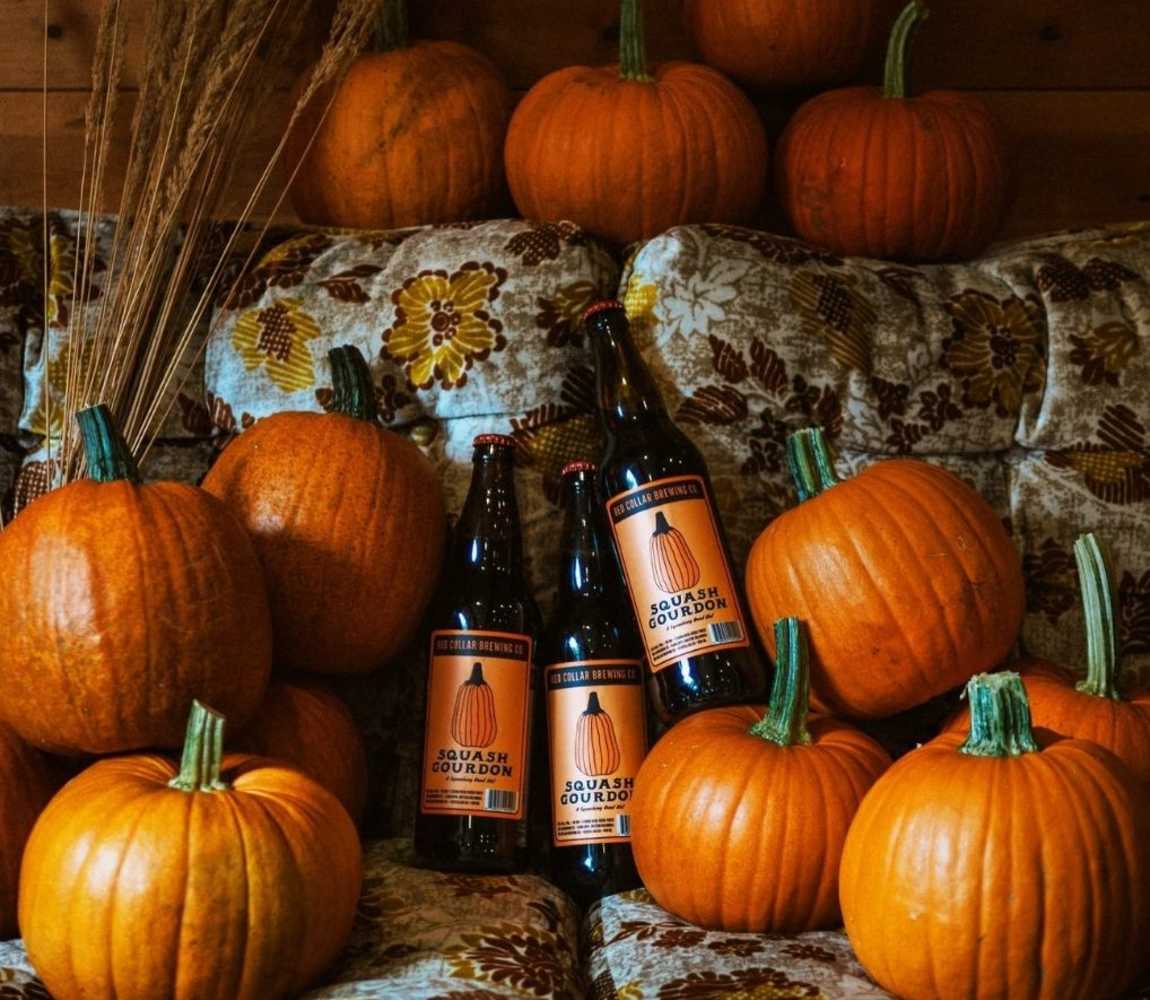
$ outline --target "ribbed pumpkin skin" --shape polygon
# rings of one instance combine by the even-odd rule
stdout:
[[[773,621],[790,614],[806,621],[810,630],[812,687],[821,703],[837,714],[862,718],[881,718],[909,709],[951,689],[1005,659],[1018,634],[1024,608],[1024,587],[1019,556],[999,518],[979,495],[951,473],[923,462],[902,459],[879,462],[776,518],[754,542],[745,574],[748,599],[759,635],[774,654]]]
[[[505,154],[508,181],[520,214],[533,219],[567,219],[600,236],[622,243],[648,238],[679,224],[698,222],[748,222],[763,198],[767,174],[767,142],[758,116],[748,99],[719,72],[698,64],[671,61],[653,68],[653,82],[620,79],[618,67],[569,67],[550,74],[536,84],[517,107],[508,130]]]
[[[709,710],[688,717],[666,732],[646,758],[637,776],[632,808],[633,852],[643,883],[663,908],[702,927],[732,931],[796,932],[839,925],[838,870],[841,848],[858,804],[891,760],[879,745],[854,728],[827,718],[810,720],[811,745],[780,747],[748,732],[764,713],[764,707],[739,706]]]
[[[47,804],[60,783],[55,769],[46,757],[19,739],[8,727],[0,725],[0,940],[17,936],[17,906],[20,865],[25,843],[39,814]]]
[[[765,90],[788,90],[842,82],[859,74],[870,43],[880,25],[881,6],[874,0],[822,0],[818,4],[803,0],[685,0],[685,18],[690,34],[704,61],[748,85]]]
[[[674,593],[694,587],[700,579],[700,569],[685,538],[679,530],[663,523],[662,527],[656,529],[651,538],[649,552],[652,575],[658,587],[666,593]]]
[[[489,685],[480,678],[479,682],[467,681],[459,686],[453,707],[451,730],[453,740],[461,746],[475,748],[483,748],[494,742],[498,733],[498,728],[494,695]]]
[[[474,49],[449,41],[419,41],[397,50],[361,55],[350,68],[291,187],[291,201],[303,222],[355,228],[394,228],[482,217],[496,210],[505,196],[502,149],[513,101],[510,90],[493,64]],[[329,89],[319,93],[291,135],[287,162],[297,163],[314,131],[317,119],[330,98]]]
[[[368,777],[366,752],[359,728],[343,700],[316,679],[294,677],[287,681],[273,681],[255,719],[232,742],[237,749],[251,754],[278,759],[298,767],[337,797],[357,823],[361,820],[366,802]]]
[[[598,713],[586,712],[581,714],[576,726],[575,763],[580,772],[590,777],[606,776],[615,772],[621,764],[621,753],[611,716],[601,709]]]
[[[178,767],[160,756],[141,755],[102,760],[73,780],[54,799],[39,820],[29,842],[21,877],[20,920],[30,960],[56,1000],[114,996],[120,1000],[268,1000],[297,995],[332,963],[350,933],[361,883],[361,858],[357,832],[336,798],[298,771],[255,758],[227,757],[223,774],[234,790],[194,795],[166,787]]]
[[[62,752],[102,754],[154,746],[179,746],[193,697],[211,700],[239,724],[251,718],[264,695],[271,666],[272,636],[264,579],[250,540],[235,517],[214,497],[197,488],[172,482],[138,486],[124,480],[102,483],[82,479],[54,491],[31,503],[0,536],[0,622],[0,663],[5,671],[0,691],[0,717],[33,745]]]
[[[250,533],[266,575],[274,628],[277,666],[288,670],[324,673],[366,673],[379,667],[401,650],[415,633],[438,578],[445,534],[445,520],[440,483],[433,467],[411,442],[368,421],[340,414],[285,412],[262,419],[225,449],[204,481],[204,488],[224,500]]]
[[[938,90],[910,99],[887,99],[878,88],[862,87],[825,92],[802,106],[788,124],[777,149],[777,194],[793,226],[803,238],[839,254],[914,260],[974,257],[991,241],[1001,220],[1007,196],[1007,168],[1004,144],[987,106],[976,95]]]
[[[1083,741],[1062,741],[1012,759],[967,756],[956,752],[966,735],[947,734],[901,758],[867,795],[847,838],[840,875],[842,910],[851,944],[868,973],[884,988],[909,1000],[1099,1000],[1120,995],[1142,968],[1150,938],[1150,802],[1125,766],[1105,750]]]

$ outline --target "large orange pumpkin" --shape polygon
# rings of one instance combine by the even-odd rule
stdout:
[[[178,746],[193,697],[211,698],[242,723],[252,716],[264,695],[271,664],[271,629],[266,592],[256,552],[239,522],[216,498],[193,486],[167,482],[142,485],[133,458],[105,406],[80,412],[89,479],[74,482],[34,500],[0,536],[0,670],[0,717],[28,741],[42,748],[71,753],[109,753],[151,746]]]
[[[38,816],[54,793],[60,782],[55,768],[47,757],[23,742],[6,726],[0,724],[0,941],[17,935],[17,894],[21,861],[26,841]]]
[[[692,38],[704,61],[748,85],[767,90],[791,90],[842,82],[858,75],[881,22],[885,5],[877,0],[755,0],[685,0],[685,18]]]
[[[282,412],[260,420],[225,449],[204,480],[204,488],[224,500],[253,538],[266,575],[275,634],[277,665],[289,670],[328,673],[365,673],[382,665],[403,648],[417,629],[437,580],[445,537],[445,515],[437,473],[414,444],[378,425],[375,392],[367,366],[356,347],[341,347],[331,351],[334,397],[332,413]]]
[[[490,60],[473,49],[451,41],[407,41],[406,0],[386,0],[382,11],[378,50],[360,56],[350,67],[333,97],[330,88],[321,88],[289,136],[288,162],[302,162],[289,191],[297,214],[308,223],[359,228],[393,228],[482,217],[498,210],[505,198],[502,149],[513,101],[508,85]]]
[[[804,238],[840,254],[920,260],[973,257],[989,243],[1001,222],[1007,196],[1007,167],[1005,146],[986,103],[972,93],[936,90],[917,97],[908,97],[906,59],[910,36],[927,11],[919,0],[912,0],[897,20],[891,36],[884,88],[860,87],[824,92],[799,108],[780,140],[777,158],[777,192],[794,228]]]
[[[181,765],[152,754],[101,760],[66,785],[40,817],[28,843],[21,874],[20,921],[30,961],[56,1000],[114,996],[120,1000],[267,1000],[298,995],[330,965],[350,935],[361,883],[361,851],[353,823],[335,797],[297,770],[258,757],[222,756],[223,718],[197,703],[192,711]]]
[[[316,678],[294,677],[286,681],[273,681],[269,686],[267,695],[255,718],[232,742],[237,750],[284,761],[298,767],[338,798],[357,823],[362,817],[366,801],[368,776],[366,752],[360,730],[343,700]]]
[[[847,830],[863,796],[891,761],[879,745],[856,729],[828,717],[808,719],[808,666],[806,637],[800,621],[792,618],[777,623],[778,669],[768,708],[741,706],[712,709],[685,718],[666,733],[647,756],[637,776],[632,804],[632,847],[637,868],[647,889],[663,908],[700,926],[729,931],[796,932],[839,925],[838,865]]]
[[[840,873],[842,911],[852,946],[867,972],[885,989],[909,1000],[994,997],[1006,1000],[1100,1000],[1121,995],[1145,966],[1150,935],[1150,800],[1129,769],[1108,751],[1087,741],[1034,738],[1024,690],[1016,673],[976,677],[967,687],[973,712],[969,737],[949,733],[904,756],[878,781],[863,802],[847,837]]]
[[[699,64],[672,61],[647,70],[639,0],[623,0],[619,66],[564,68],[545,77],[530,90],[513,114],[507,137],[505,157],[510,188],[520,213],[532,219],[568,219],[597,234],[623,243],[648,238],[677,224],[696,222],[746,222],[752,219],[764,194],[767,169],[767,141],[756,111],[745,96],[719,72]]]
[[[494,693],[484,678],[482,664],[476,661],[468,679],[461,684],[457,690],[452,712],[451,729],[452,738],[460,747],[481,748],[491,745],[498,735],[498,723]]]
[[[851,480],[838,482],[822,432],[812,427],[788,438],[788,451],[801,503],[773,520],[754,543],[745,573],[748,601],[760,636],[768,647],[773,645],[772,622],[790,614],[807,621],[812,639],[812,685],[821,703],[837,714],[878,719],[919,705],[999,663],[1009,652],[1019,631],[1024,608],[1024,586],[1019,557],[1000,519],[979,495],[950,472],[920,461],[898,458],[873,465]]]

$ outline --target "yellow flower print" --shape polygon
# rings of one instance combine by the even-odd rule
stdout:
[[[658,286],[653,283],[640,283],[633,274],[627,286],[624,298],[624,305],[627,317],[631,324],[641,323],[650,319],[653,315],[658,298]]]
[[[302,309],[300,299],[283,298],[266,307],[248,310],[236,322],[232,343],[248,371],[253,371],[265,365],[271,382],[286,393],[310,388],[315,382],[314,361],[309,343],[320,335],[321,331],[315,319]]]
[[[411,388],[428,389],[437,381],[446,389],[462,387],[475,360],[485,361],[492,352],[502,351],[506,345],[502,323],[491,315],[486,306],[498,297],[508,272],[489,263],[469,262],[453,273],[426,270],[407,280],[391,297],[396,309],[393,325],[383,335],[385,353],[403,365]]]

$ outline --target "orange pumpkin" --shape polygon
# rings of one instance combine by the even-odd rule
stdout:
[[[1106,559],[1095,535],[1085,533],[1074,544],[1086,624],[1088,652],[1086,677],[1080,680],[1072,669],[1036,659],[1022,660],[1016,667],[1025,686],[1034,725],[1068,738],[1088,740],[1108,749],[1125,762],[1140,780],[1150,786],[1150,691],[1143,689],[1123,693],[1119,686],[1118,651],[1112,582]],[[969,709],[964,709],[947,727],[947,731],[965,731],[969,726]]]
[[[352,346],[331,351],[334,399],[331,413],[282,412],[260,420],[225,449],[204,480],[204,488],[222,499],[236,514],[253,539],[267,578],[275,636],[277,664],[289,670],[328,673],[364,673],[379,667],[401,650],[415,634],[437,580],[445,537],[445,516],[437,473],[414,444],[378,425],[374,386],[362,355]]]
[[[343,700],[317,679],[296,677],[288,681],[273,681],[256,717],[233,742],[237,750],[284,761],[298,767],[337,797],[357,823],[362,819],[367,793],[368,773],[366,752],[359,728]]]
[[[575,763],[580,772],[589,777],[598,777],[612,774],[620,767],[621,753],[612,718],[600,705],[598,693],[593,691],[589,695],[587,707],[581,714],[576,724],[575,745]]]
[[[196,703],[191,713],[181,766],[157,755],[124,756],[100,761],[71,781],[47,806],[29,840],[22,869],[19,914],[29,959],[52,995],[60,1000],[113,996],[123,1000],[213,1000],[267,1000],[298,995],[332,963],[350,935],[361,883],[361,854],[355,826],[335,797],[298,771],[260,758],[222,755],[224,718]]]
[[[879,719],[917,706],[1004,660],[1020,629],[1025,600],[1020,559],[1000,519],[977,493],[949,472],[919,460],[901,459],[879,462],[840,484],[821,430],[814,428],[794,433],[786,444],[801,503],[772,521],[754,543],[745,573],[748,601],[760,636],[768,647],[773,646],[772,621],[791,614],[807,621],[812,641],[812,684],[820,702],[839,715]]]
[[[210,697],[243,723],[253,715],[264,695],[271,666],[272,640],[266,590],[257,556],[240,523],[216,498],[193,486],[166,482],[142,485],[132,456],[105,406],[97,406],[79,413],[89,476],[42,496],[27,507],[0,536],[0,663],[5,664],[0,717],[27,741],[42,748],[68,753],[111,753],[151,746],[177,746],[193,697]]]
[[[502,149],[514,98],[500,73],[487,58],[469,47],[450,41],[407,41],[406,0],[386,0],[381,17],[378,50],[361,55],[350,67],[332,98],[331,88],[321,88],[289,136],[288,161],[301,164],[289,191],[297,214],[307,223],[357,228],[394,228],[484,217],[499,209],[505,198]]]
[[[842,911],[851,944],[867,973],[892,994],[917,1000],[994,997],[1015,1000],[1090,1000],[1121,995],[1145,966],[1150,929],[1150,800],[1129,769],[1108,751],[1087,741],[1034,739],[1024,689],[1016,673],[977,676],[967,687],[973,713],[969,736],[946,734],[901,758],[876,784],[864,801],[847,836],[840,873]]]
[[[974,257],[990,242],[999,226],[1006,204],[1008,176],[1006,149],[989,109],[979,97],[968,92],[932,91],[917,97],[908,97],[906,63],[909,38],[927,11],[919,0],[912,0],[895,23],[888,52],[884,88],[860,87],[824,92],[799,108],[779,141],[776,190],[793,227],[805,239],[843,255],[924,260]]]
[[[703,711],[679,722],[656,743],[637,775],[632,806],[632,849],[641,880],[661,907],[700,926],[728,931],[795,932],[839,925],[837,882],[839,859],[849,825],[865,793],[891,762],[883,748],[859,731],[827,716],[808,720],[808,663],[805,631],[798,619],[786,619],[775,626],[779,665],[768,708],[740,705]],[[690,878],[684,878],[684,864],[690,867]]]
[[[701,572],[686,540],[680,531],[669,524],[664,513],[660,511],[656,515],[656,523],[651,539],[649,552],[652,576],[659,588],[666,593],[674,593],[692,588],[698,583]]]
[[[470,677],[459,686],[454,703],[451,725],[452,739],[461,746],[475,748],[487,747],[495,741],[498,731],[494,693],[485,680],[481,663],[475,662]]]
[[[805,0],[685,0],[685,18],[690,34],[704,61],[748,85],[766,90],[791,90],[837,83],[858,76],[881,22],[884,5],[875,0],[823,0],[818,4]]]
[[[720,73],[706,66],[685,62],[667,62],[648,71],[639,0],[623,0],[619,66],[564,68],[543,78],[527,93],[512,117],[505,148],[507,176],[519,213],[533,219],[569,219],[598,235],[623,243],[650,237],[677,224],[696,222],[746,222],[752,220],[762,199],[767,175],[767,141],[756,111],[746,97]]]

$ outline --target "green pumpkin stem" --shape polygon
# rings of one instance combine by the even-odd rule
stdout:
[[[406,47],[409,42],[409,26],[407,0],[384,0],[375,32],[375,47],[377,51],[387,52]]]
[[[228,789],[230,785],[221,779],[225,725],[225,719],[223,715],[197,701],[193,701],[182,754],[180,771],[169,783],[169,787],[188,792],[213,792]]]
[[[77,413],[76,419],[80,428],[89,477],[93,481],[103,483],[124,480],[138,484],[141,479],[136,461],[108,408],[105,404],[98,404]]]
[[[621,7],[619,71],[621,79],[649,82],[652,78],[648,73],[644,24],[641,0],[622,0]]]
[[[911,0],[896,19],[891,31],[886,55],[883,94],[885,98],[904,99],[909,95],[908,82],[911,42],[916,29],[929,15],[929,10],[922,0]]]
[[[839,480],[836,476],[830,451],[821,428],[816,426],[799,430],[789,435],[786,441],[787,462],[800,502],[810,499],[837,484]]]
[[[1039,750],[1033,734],[1029,705],[1025,689],[1018,673],[1010,671],[976,675],[967,684],[966,695],[969,700],[971,717],[969,736],[959,751],[970,756],[991,757],[1012,757]]]
[[[378,418],[378,412],[375,389],[369,369],[359,349],[351,344],[331,349],[328,355],[332,371],[333,387],[332,411],[374,423]]]
[[[750,733],[783,747],[810,744],[811,738],[807,726],[809,710],[809,667],[808,638],[805,624],[797,618],[791,617],[775,621],[776,657],[776,671],[767,711],[762,719],[749,728]]]
[[[1077,539],[1074,546],[1087,636],[1087,677],[1075,686],[1078,691],[1096,697],[1121,700],[1118,678],[1119,654],[1114,605],[1112,580],[1107,560],[1101,545],[1093,533],[1085,533]]]

